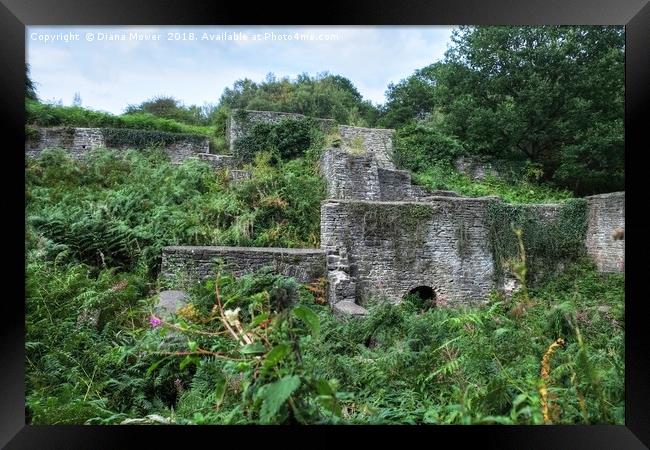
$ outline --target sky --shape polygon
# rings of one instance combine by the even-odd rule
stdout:
[[[414,27],[341,26],[331,27],[197,27],[98,27],[28,26],[26,32],[26,59],[40,99],[71,105],[76,92],[80,95],[83,107],[119,114],[128,106],[162,95],[175,97],[186,105],[216,104],[224,89],[239,79],[249,78],[256,82],[263,82],[269,72],[278,78],[306,73],[313,76],[323,72],[340,75],[350,79],[364,97],[376,104],[384,103],[387,84],[398,82],[419,69],[443,58],[449,43],[453,27],[436,26]]]

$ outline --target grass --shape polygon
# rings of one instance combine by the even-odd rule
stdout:
[[[441,166],[431,166],[412,175],[414,183],[427,187],[433,190],[450,190],[469,197],[497,196],[509,203],[556,203],[572,197],[571,192],[546,185],[523,180],[507,180],[490,175],[482,180],[473,180],[467,175],[459,172],[451,167]]]

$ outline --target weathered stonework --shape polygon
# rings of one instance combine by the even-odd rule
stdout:
[[[384,168],[380,167],[374,154],[369,152],[360,154],[351,153],[345,149],[329,148],[323,154],[321,160],[321,171],[326,181],[328,198],[393,201],[408,200],[417,200],[423,197],[431,195],[423,187],[412,185],[410,172],[406,171]]]
[[[397,302],[417,286],[428,286],[434,289],[438,304],[454,305],[479,303],[485,300],[493,286],[493,263],[485,220],[486,205],[495,199],[436,197],[428,202],[395,202],[348,200],[327,200],[321,206],[321,247],[326,250],[345,250],[349,276],[354,283],[356,299],[362,302],[370,296],[385,296]],[[337,281],[339,268],[328,257],[329,281]],[[333,302],[347,300],[337,296]]]
[[[350,149],[354,150],[361,146],[365,152],[373,155],[379,167],[387,169],[395,169],[392,159],[393,153],[393,137],[395,130],[390,129],[368,128],[339,125],[339,131],[344,149]]]
[[[501,201],[498,197],[467,198],[450,191],[432,191],[412,184],[410,172],[396,170],[391,161],[393,130],[384,130],[339,126],[341,147],[327,149],[322,155],[320,168],[327,185],[328,199],[321,204],[321,249],[294,249],[215,247],[166,247],[163,251],[162,277],[168,277],[180,272],[197,281],[214,276],[214,259],[221,259],[229,270],[237,276],[270,266],[278,272],[306,283],[326,275],[328,281],[328,299],[336,315],[364,315],[363,302],[372,296],[383,297],[397,303],[416,288],[432,288],[437,306],[475,305],[485,302],[494,288],[510,296],[519,286],[511,274],[505,274],[502,281],[497,280],[487,221],[488,206]],[[622,271],[624,266],[624,192],[588,197],[588,227],[585,245],[588,254],[593,257],[601,271]],[[297,114],[247,111],[245,122],[234,117],[230,120],[228,138],[231,146],[238,137],[245,135],[247,126],[256,121],[277,122],[286,117],[305,117]],[[489,174],[499,175],[492,166],[461,158],[455,162],[458,169],[475,178],[483,178]],[[522,208],[538,210],[540,222],[551,224],[561,216],[562,204],[523,205]],[[251,174],[229,169],[233,181]],[[335,123],[328,119],[319,119],[326,130],[332,131]],[[548,269],[561,272],[564,261],[557,261],[557,266]],[[212,155],[199,157],[215,161]]]
[[[80,159],[91,150],[107,147],[104,129],[100,128],[86,128],[54,127],[52,128],[39,128],[35,129],[37,136],[26,140],[25,145],[26,156],[31,157],[39,156],[43,150],[59,148],[67,150],[73,158]],[[186,159],[194,157],[201,153],[209,153],[209,138],[201,138],[200,141],[182,139],[166,146],[165,151],[173,162],[180,162]],[[137,144],[117,146],[116,150],[125,150],[131,148],[138,148]]]
[[[237,165],[234,157],[230,155],[221,155],[206,153],[198,153],[196,156],[201,160],[206,162],[210,164],[215,170],[230,169],[236,169]]]
[[[588,225],[586,243],[587,253],[592,257],[600,271],[607,272],[624,272],[625,248],[624,230],[625,226],[625,192],[615,192],[587,197]]]
[[[190,281],[201,282],[214,277],[216,265],[219,260],[224,263],[224,270],[238,276],[253,272],[264,267],[271,267],[278,273],[296,278],[300,282],[310,282],[325,276],[326,256],[324,251],[316,249],[260,248],[255,247],[172,246],[163,248],[162,257],[161,278],[166,279],[173,279],[178,276],[183,277]]]
[[[392,159],[393,151],[393,138],[395,130],[390,129],[368,128],[343,125],[337,125],[333,119],[316,118],[305,116],[301,114],[269,111],[239,110],[233,110],[227,124],[227,139],[231,153],[235,154],[235,141],[247,134],[247,129],[253,124],[261,122],[275,124],[287,118],[298,119],[310,119],[320,126],[321,130],[326,134],[337,132],[340,136],[341,148],[352,154],[361,152],[373,156],[377,166],[386,169],[395,169]]]
[[[331,148],[324,151],[321,161],[321,171],[326,181],[328,198],[378,200],[381,194],[379,185],[378,168],[375,158],[370,154],[353,155],[342,149]]]

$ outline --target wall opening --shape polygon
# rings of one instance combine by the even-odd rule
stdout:
[[[405,298],[419,307],[423,309],[427,309],[432,308],[435,304],[435,292],[432,287],[424,285],[422,286],[418,286],[412,289],[406,294]]]

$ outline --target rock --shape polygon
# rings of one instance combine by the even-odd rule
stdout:
[[[600,305],[602,306],[598,306],[597,309],[598,312],[606,314],[609,313],[610,309],[611,309],[610,306],[604,305]]]
[[[163,417],[157,414],[152,414],[142,418],[135,418],[127,419],[123,420],[120,424],[125,425],[132,425],[161,424],[165,425],[169,424],[173,424],[176,422],[171,418]]]
[[[364,316],[368,314],[367,310],[361,306],[349,300],[345,300],[337,303],[332,306],[335,315],[342,316],[349,316],[360,317]]]
[[[172,315],[176,313],[179,309],[188,304],[188,295],[184,291],[172,290],[167,290],[165,291],[161,291],[159,295],[159,301],[154,307],[154,314],[164,320],[169,318]]]
[[[78,317],[77,322],[77,326],[87,326],[96,329],[98,328],[101,311],[99,308],[91,308],[82,310]]]

